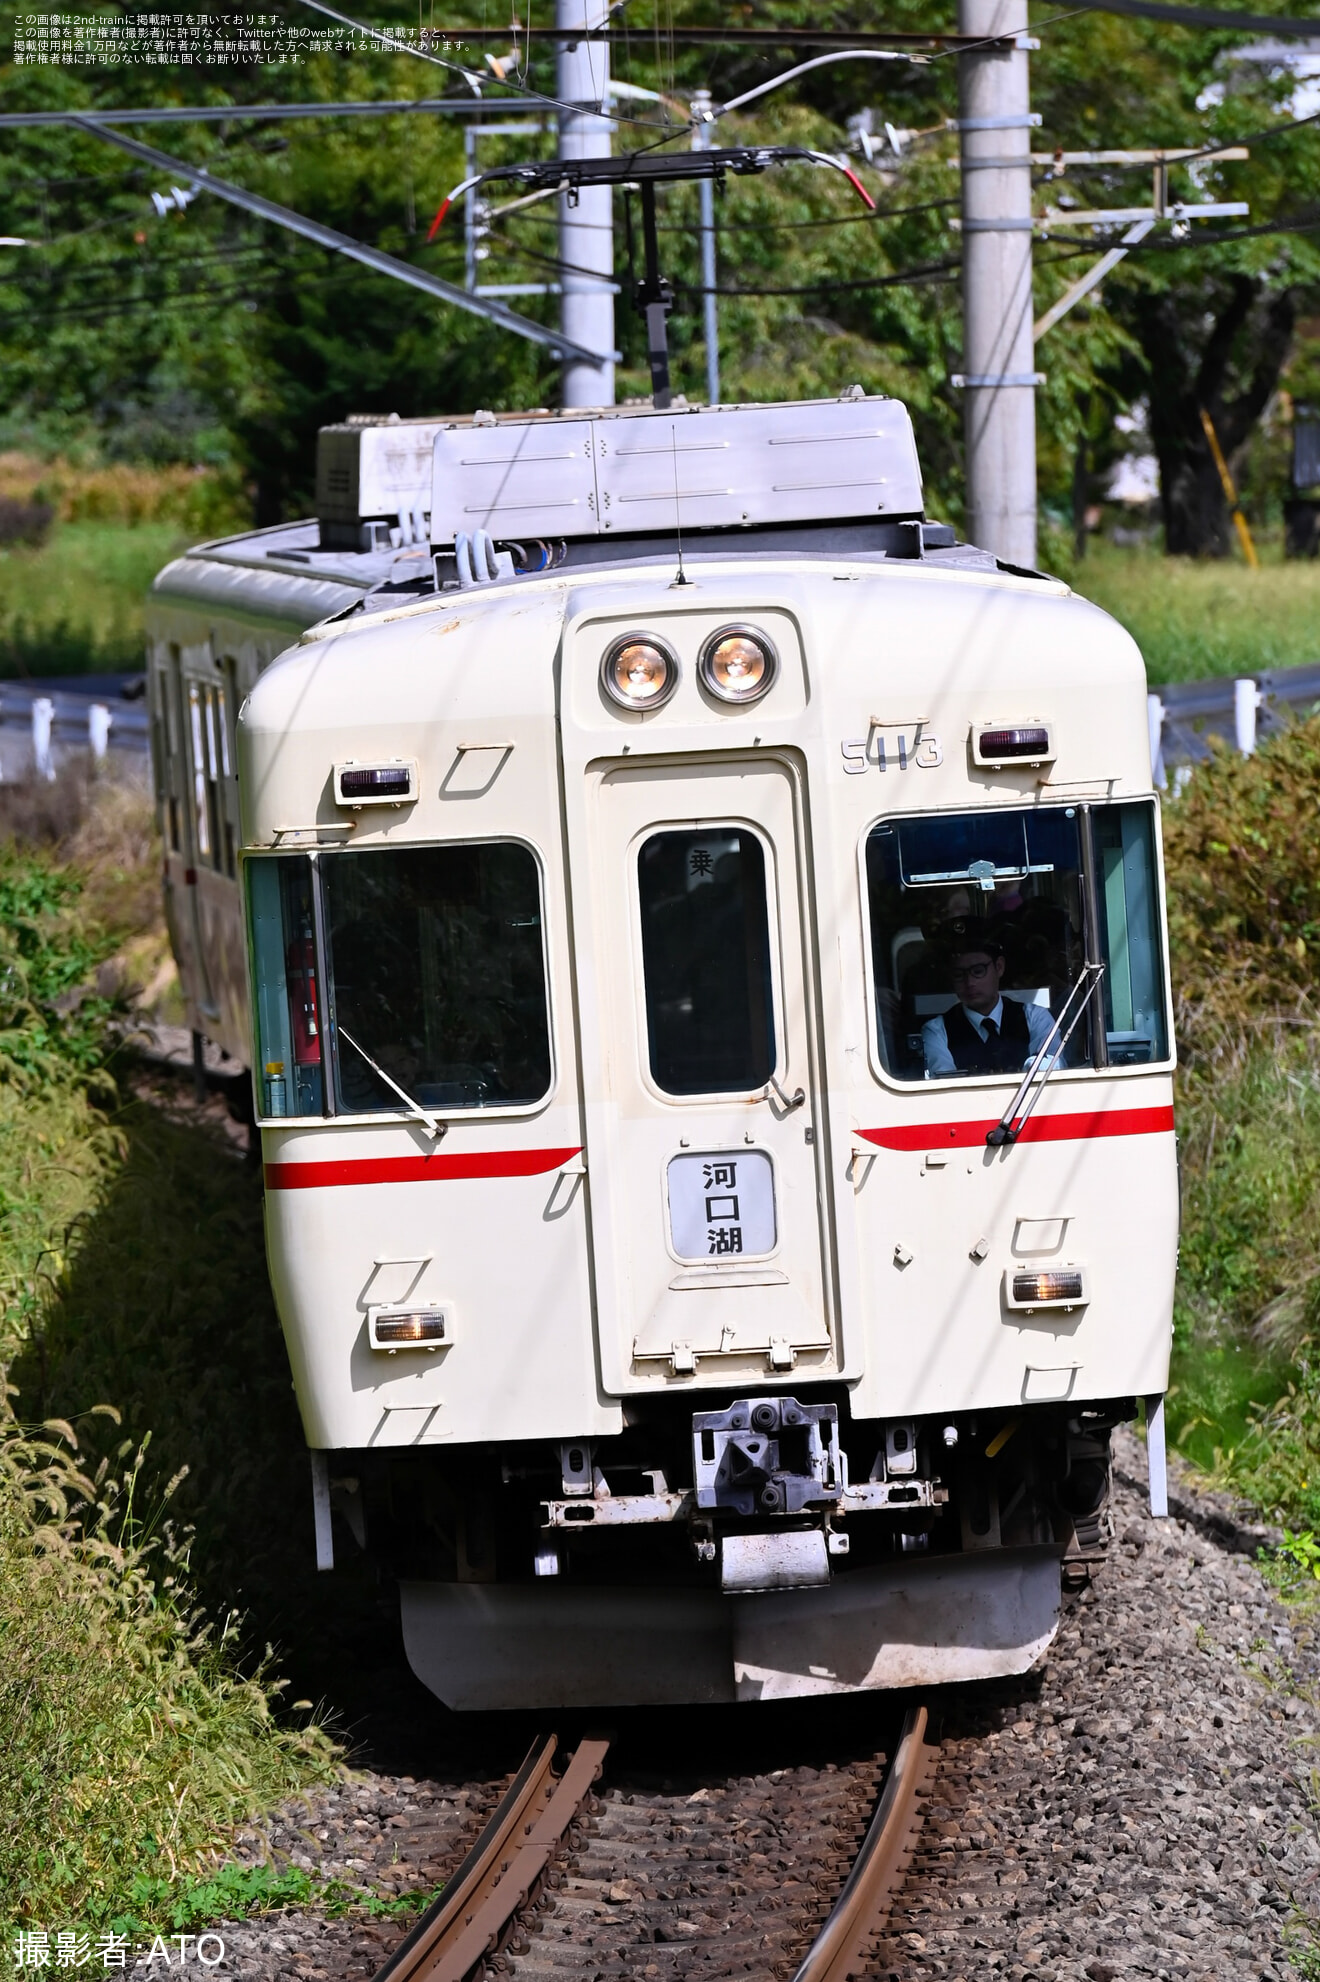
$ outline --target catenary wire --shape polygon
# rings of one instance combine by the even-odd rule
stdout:
[[[951,257],[941,261],[913,266],[881,277],[839,282],[823,276],[817,283],[795,287],[720,287],[714,292],[724,296],[749,298],[863,291],[920,282],[933,285],[953,281],[961,267],[961,257]],[[145,309],[159,310],[165,301],[174,306],[190,303],[222,302],[235,298],[254,300],[251,289],[240,288],[229,291],[191,291],[174,298],[160,297],[109,304],[95,304],[44,312],[22,312],[23,322],[47,322],[127,315]],[[1320,214],[1313,219],[1299,216],[1285,224],[1263,224],[1258,228],[1212,239],[1202,238],[1164,244],[1135,244],[1129,253],[1205,251],[1223,240],[1254,234],[1305,232],[1320,228]],[[1094,242],[1067,246],[1059,253],[1037,257],[1037,268],[1078,260],[1094,253]],[[297,269],[281,269],[279,273],[297,277],[302,286],[321,287],[344,279],[345,271],[336,269],[321,277],[304,277]],[[705,292],[696,285],[677,284],[680,293],[696,297]],[[256,301],[269,294],[269,288],[259,292]]]
[[[773,232],[860,225],[874,226],[883,220],[909,216],[958,206],[961,202],[956,195],[944,198],[893,208],[878,208],[874,211],[801,221],[730,222],[719,220],[715,231],[721,236],[735,232]],[[549,216],[528,214],[519,215],[519,224],[552,227],[559,225],[557,220]],[[692,236],[693,227],[660,222],[656,232]]]
[[[300,4],[310,7],[367,38],[375,40],[397,52],[424,60],[462,77],[477,94],[478,87],[517,88],[537,102],[547,107],[579,113],[583,107],[528,88],[523,84],[505,84],[492,73],[481,75],[465,67],[400,41],[381,30],[371,27],[337,11],[322,0],[299,0]],[[656,126],[649,120],[588,106],[592,113],[613,124],[639,124],[651,131]]]

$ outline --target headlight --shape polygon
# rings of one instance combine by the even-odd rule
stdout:
[[[658,708],[670,698],[678,683],[678,659],[665,642],[650,634],[629,634],[615,641],[606,652],[602,665],[601,678],[605,691],[615,703],[626,709],[643,710]]]
[[[720,629],[709,637],[702,649],[699,664],[700,679],[709,692],[726,703],[747,704],[757,700],[769,690],[777,671],[777,654],[765,635],[746,627],[732,626]]]

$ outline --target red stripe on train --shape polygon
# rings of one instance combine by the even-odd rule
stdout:
[[[553,1171],[580,1153],[580,1146],[555,1149],[513,1150],[446,1155],[438,1152],[404,1157],[346,1159],[316,1162],[279,1162],[265,1164],[265,1182],[269,1189],[296,1189],[373,1184],[537,1176]]]
[[[1020,1133],[1020,1143],[1066,1141],[1108,1137],[1171,1133],[1174,1128],[1174,1112],[1171,1106],[1153,1107],[1031,1116]],[[992,1122],[936,1123],[857,1131],[860,1136],[880,1148],[902,1152],[917,1152],[942,1148],[983,1147]]]

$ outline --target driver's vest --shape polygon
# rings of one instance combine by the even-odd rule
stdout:
[[[962,1005],[958,1004],[943,1014],[947,1043],[958,1071],[967,1074],[982,1074],[1021,1071],[1030,1051],[1030,1038],[1026,1008],[1020,1001],[1004,997],[1001,1003],[1001,1029],[996,1036],[983,1039],[968,1018]]]

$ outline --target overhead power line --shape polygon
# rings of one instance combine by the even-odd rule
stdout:
[[[434,64],[463,79],[477,96],[487,87],[509,90],[520,88],[527,91],[525,83],[506,83],[503,78],[487,68],[477,73],[456,62],[451,61],[338,11],[323,0],[299,0],[302,4],[350,29],[365,39],[374,40],[390,50]],[[582,107],[540,92],[530,91],[529,95],[542,106],[572,113],[579,111]],[[617,125],[642,123],[654,128],[647,120],[608,110],[602,105],[596,113]],[[499,107],[504,108],[506,98],[498,98]]]
[[[995,40],[1013,41],[1012,35],[990,38],[943,31],[855,30],[832,31],[809,28],[746,28],[738,26],[690,27],[665,27],[664,40],[675,46],[722,46],[773,49],[802,47],[883,48],[890,46],[958,49],[993,45]],[[427,40],[454,45],[465,43],[560,42],[570,39],[575,42],[600,43],[632,50],[641,46],[642,29],[604,27],[573,29],[570,37],[562,27],[549,26],[437,27],[427,30]]]
[[[207,123],[292,120],[333,116],[379,116],[416,113],[441,113],[478,118],[489,114],[492,105],[476,97],[446,97],[442,98],[290,103],[286,104],[156,106],[130,109],[82,108],[76,114],[86,122],[123,126],[198,122]],[[71,113],[68,109],[0,113],[0,128],[24,128],[66,123]],[[542,111],[546,107],[538,97],[500,100],[499,111]]]
[[[69,126],[89,132],[165,172],[181,175],[222,200],[406,284],[495,323],[545,347],[593,361],[598,357],[551,327],[522,316],[494,299],[484,298],[254,194],[208,172],[145,145],[105,125],[90,124],[74,113],[64,119]]]

